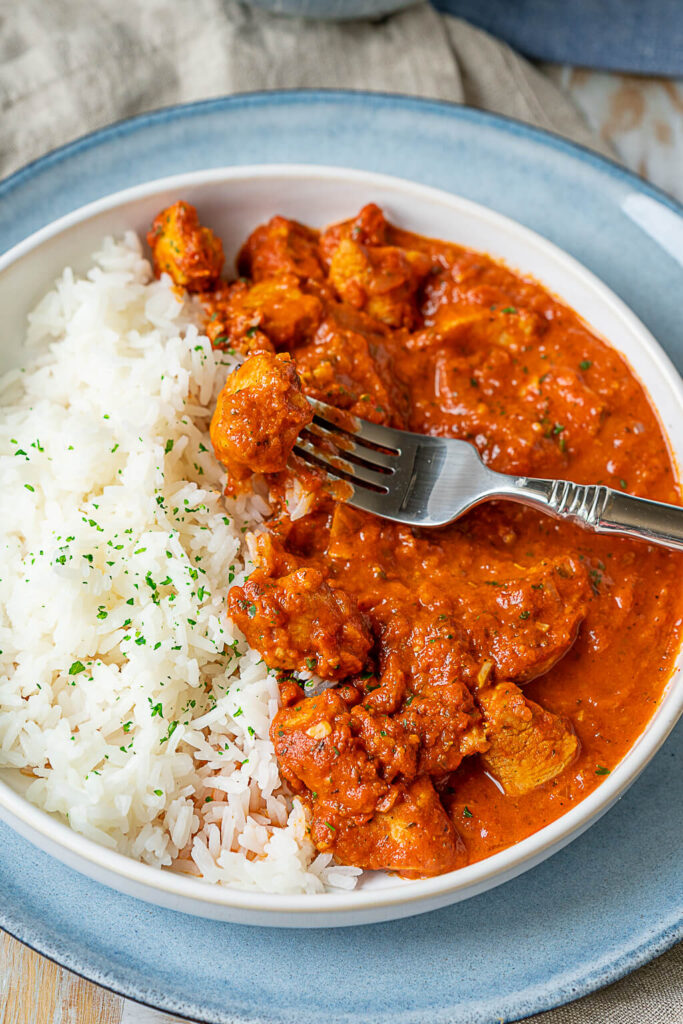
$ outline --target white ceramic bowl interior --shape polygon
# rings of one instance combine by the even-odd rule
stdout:
[[[3,312],[3,333],[0,342],[0,370],[22,363],[16,340],[23,336],[26,315],[66,264],[83,271],[104,234],[132,229],[144,234],[157,211],[181,197],[198,206],[201,218],[224,239],[228,268],[244,238],[256,225],[277,213],[318,227],[354,214],[365,202],[378,202],[391,220],[408,229],[481,250],[532,276],[571,306],[600,334],[626,357],[651,396],[677,461],[683,460],[683,389],[677,372],[646,328],[606,286],[568,255],[533,232],[477,204],[437,190],[387,176],[336,168],[269,165],[209,170],[146,183],[86,206],[31,236],[0,259],[0,307]],[[647,764],[671,730],[683,708],[680,654],[678,664],[656,713],[631,750],[600,787],[562,817],[516,845],[485,860],[441,877],[407,882],[383,873],[369,873],[355,891],[314,895],[271,895],[207,885],[199,880],[151,868],[95,844],[23,799],[19,772],[0,770],[0,816],[31,842],[90,877],[130,895],[188,913],[241,923],[295,927],[319,927],[369,923],[415,914],[462,900],[499,884],[534,866],[581,833],[616,801]]]

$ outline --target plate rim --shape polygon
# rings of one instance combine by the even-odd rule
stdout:
[[[664,691],[666,706],[660,706],[608,780],[559,818],[514,845],[448,875],[414,881],[403,890],[401,886],[314,894],[263,893],[231,887],[206,886],[196,879],[154,869],[92,842],[32,805],[0,778],[0,815],[11,827],[19,821],[21,833],[31,841],[37,832],[52,855],[63,861],[62,851],[79,862],[78,869],[108,884],[107,876],[112,875],[112,886],[133,885],[142,899],[179,900],[185,912],[207,913],[206,908],[250,914],[269,913],[275,925],[312,927],[354,924],[351,914],[364,915],[383,908],[388,917],[419,912],[421,905],[430,900],[456,902],[476,895],[532,868],[595,824],[637,778],[668,737],[683,711],[683,665],[678,665]],[[514,219],[460,195],[392,175],[358,169],[312,164],[257,164],[209,168],[151,180],[106,195],[65,214],[29,235],[0,257],[0,273],[42,245],[97,216],[159,193],[224,181],[227,187],[255,179],[354,181],[430,200],[455,213],[469,214],[494,229],[499,236],[512,235],[562,269],[627,324],[652,363],[656,365],[683,415],[683,385],[669,357],[640,318],[595,274],[558,245]],[[394,916],[392,908],[402,909]]]
[[[683,218],[683,204],[664,190],[640,177],[617,161],[549,129],[530,124],[520,119],[448,100],[417,96],[405,93],[357,89],[311,88],[254,90],[164,106],[120,119],[80,135],[31,160],[0,180],[0,200],[31,177],[76,154],[151,124],[161,124],[185,115],[191,117],[233,106],[268,105],[295,101],[302,104],[324,100],[340,103],[353,99],[377,102],[382,105],[421,108],[448,118],[453,116],[474,123],[483,123],[518,136],[525,136],[571,156],[577,157],[655,199]]]
[[[593,167],[604,175],[628,183],[637,193],[649,195],[682,217],[683,208],[675,199],[608,158],[552,132],[504,116],[476,110],[447,101],[429,100],[398,94],[375,93],[362,90],[278,90],[222,97],[185,104],[178,104],[122,120],[89,133],[51,151],[25,165],[0,182],[0,198],[46,168],[82,150],[91,148],[118,135],[124,136],[150,122],[180,118],[186,113],[192,115],[216,108],[238,105],[241,101],[298,98],[302,103],[334,98],[340,101],[362,97],[368,100],[393,101],[393,105],[418,111],[427,107],[434,112],[472,122],[483,122],[504,132],[530,137],[532,141],[563,153]],[[610,982],[618,979],[673,946],[683,935],[683,920],[680,925],[668,926],[654,934],[648,933],[634,950],[625,952],[611,964],[581,975],[573,992],[569,994],[563,989],[547,995],[538,995],[533,1009],[525,1009],[524,1013],[536,1013],[587,994]],[[97,979],[97,970],[82,976],[124,997],[155,1008],[176,1012],[171,1005],[151,1004],[140,997],[114,988]],[[15,932],[4,919],[3,928],[24,944],[58,963],[59,957],[43,950]],[[70,963],[68,969],[76,973],[82,972]],[[205,1017],[195,1017],[196,1021],[207,1021]]]
[[[633,951],[624,953],[611,963],[596,967],[575,982],[568,981],[556,989],[549,1003],[539,985],[535,987],[530,1006],[508,1019],[508,1024],[526,1019],[584,998],[621,979],[663,955],[683,939],[683,919],[680,924],[668,926],[661,934],[647,936]],[[69,961],[69,955],[59,954],[48,941],[42,948],[7,925],[0,910],[0,928],[23,946],[83,979],[123,999],[159,1012],[166,1012],[176,1016],[180,1014],[191,1024],[224,1024],[215,1016],[198,1015],[190,1002],[185,1006],[177,1001],[164,1001],[163,994],[155,995],[140,990],[133,994],[102,975],[95,964],[89,972],[85,966],[77,966]],[[262,1024],[253,1020],[244,1018],[244,1024]]]

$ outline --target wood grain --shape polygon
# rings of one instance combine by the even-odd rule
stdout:
[[[0,1024],[121,1024],[124,1000],[67,971],[27,948],[5,934],[0,933]]]
[[[0,1024],[188,1024],[179,1019],[119,997],[77,976],[46,959],[0,931]]]

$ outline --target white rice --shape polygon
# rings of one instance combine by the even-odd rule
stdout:
[[[27,798],[91,839],[151,865],[201,875],[207,882],[275,892],[319,892],[330,886],[352,888],[360,871],[332,864],[330,855],[317,855],[306,835],[303,809],[282,787],[268,729],[279,702],[276,680],[225,614],[228,583],[242,581],[250,566],[246,537],[269,510],[258,494],[232,502],[223,497],[225,478],[211,451],[208,426],[215,398],[236,359],[215,350],[199,331],[192,302],[179,300],[167,278],[155,282],[136,235],[129,233],[121,243],[107,237],[86,276],[78,279],[68,268],[29,318],[27,366],[0,379],[0,767],[18,769],[29,778]]]

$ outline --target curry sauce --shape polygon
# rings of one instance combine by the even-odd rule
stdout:
[[[312,842],[345,863],[412,876],[438,874],[493,854],[553,821],[595,788],[631,747],[660,701],[681,640],[681,554],[626,539],[601,536],[509,502],[489,502],[442,530],[418,531],[346,506],[325,479],[291,453],[296,439],[312,422],[306,394],[376,423],[472,442],[490,467],[505,473],[605,484],[643,497],[680,502],[668,445],[648,397],[623,358],[541,285],[476,252],[392,227],[375,205],[321,233],[279,216],[256,229],[240,251],[237,281],[222,280],[222,244],[185,203],[160,213],[148,237],[158,269],[198,296],[213,344],[242,351],[247,360],[225,384],[212,423],[212,440],[234,490],[251,486],[256,472],[267,481],[273,513],[266,530],[253,537],[254,571],[243,586],[228,589],[228,612],[270,668],[280,673],[282,705],[270,729],[282,775],[307,808]],[[306,680],[313,676],[333,684],[325,692],[306,697]]]

